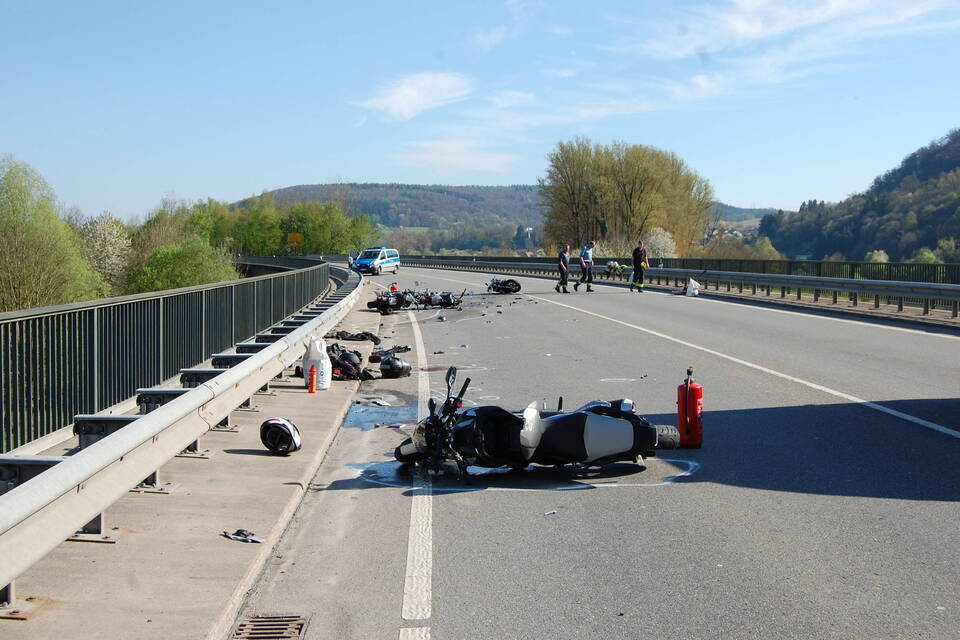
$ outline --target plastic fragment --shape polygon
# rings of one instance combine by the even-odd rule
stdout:
[[[265,541],[261,538],[257,537],[254,533],[244,529],[237,529],[233,534],[223,530],[222,535],[227,538],[238,541],[252,543],[261,543]]]
[[[557,511],[555,510],[551,510],[551,511],[546,512],[545,511],[544,516],[554,515],[557,514]]]

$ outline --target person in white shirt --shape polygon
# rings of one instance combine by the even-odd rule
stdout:
[[[580,256],[581,275],[579,280],[573,284],[574,290],[578,291],[579,285],[586,282],[586,292],[593,292],[592,284],[593,280],[593,261],[592,252],[597,243],[591,240],[587,244],[583,246],[580,252]]]

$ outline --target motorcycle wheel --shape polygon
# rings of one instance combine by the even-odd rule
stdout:
[[[415,462],[417,458],[417,454],[407,454],[402,451],[405,445],[409,445],[413,443],[411,438],[407,438],[396,447],[394,453],[396,460],[402,463],[411,463]]]
[[[656,425],[657,433],[657,442],[656,449],[677,449],[680,445],[680,435],[678,429],[672,425]]]
[[[516,293],[520,291],[521,287],[520,283],[513,279],[508,279],[503,283],[505,289],[507,293]]]

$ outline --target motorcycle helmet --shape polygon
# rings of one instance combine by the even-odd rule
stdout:
[[[359,355],[354,351],[344,350],[339,357],[340,360],[345,361],[356,367],[359,367],[361,363],[361,359]]]
[[[270,418],[261,424],[260,431],[260,439],[264,446],[276,455],[286,455],[302,448],[301,436],[298,428],[293,422],[284,418]]]
[[[398,378],[411,375],[411,365],[405,359],[395,356],[389,356],[382,359],[380,366],[381,376],[384,378]]]

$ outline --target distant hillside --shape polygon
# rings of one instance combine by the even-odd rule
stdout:
[[[736,207],[719,202],[713,205],[710,215],[715,216],[719,213],[719,219],[733,222],[746,220],[759,219],[768,214],[777,214],[779,210],[771,208],[744,208]],[[785,212],[789,214],[794,212]]]
[[[446,228],[460,224],[481,227],[507,224],[537,227],[541,225],[540,197],[536,185],[492,186],[450,186],[366,183],[348,183],[292,186],[269,192],[278,203],[317,200],[324,201],[342,199],[346,194],[355,213],[368,215],[374,223],[390,227],[413,227]],[[764,214],[775,214],[778,210],[768,208],[754,209],[734,207],[723,203],[715,203],[724,221],[738,221],[761,218]]]
[[[817,259],[828,257],[863,260],[867,252],[881,249],[894,261],[912,260],[926,262],[960,260],[960,251],[957,246],[960,239],[960,128],[905,157],[899,166],[876,178],[868,190],[834,205],[815,200],[804,202],[797,213],[789,215],[766,215],[761,221],[759,233],[768,237],[778,250],[789,255],[808,254]]]
[[[277,202],[342,199],[346,193],[355,213],[368,215],[374,223],[392,227],[419,227],[448,228],[455,225],[482,227],[507,224],[536,227],[542,224],[537,187],[532,185],[498,186],[459,186],[354,183],[292,186],[270,192]]]

